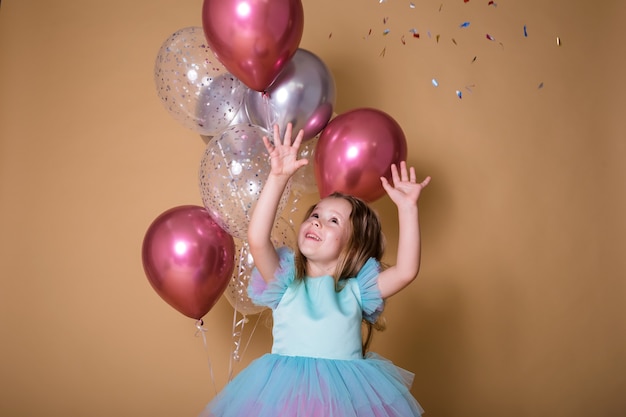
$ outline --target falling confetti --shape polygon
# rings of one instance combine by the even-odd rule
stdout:
[[[418,29],[413,28],[409,30],[410,34],[411,32],[414,38],[419,38],[420,36],[417,30]]]
[[[491,41],[495,41],[495,38],[489,34],[486,34],[486,38]]]
[[[434,87],[438,87],[439,85],[438,81],[434,78],[431,81],[431,82]]]
[[[494,1],[490,1],[489,0],[488,5],[494,5],[492,6],[497,7],[497,3],[494,2]]]
[[[415,4],[412,2],[410,2],[409,6],[411,9],[415,9]]]
[[[526,24],[525,26],[524,24],[523,29],[524,37],[528,37],[527,28]]]
[[[390,33],[390,30],[389,29],[385,29],[383,32],[383,34],[384,36]]]
[[[440,36],[438,33],[436,36],[436,41],[438,44],[440,37]]]
[[[542,82],[538,85],[538,89],[542,89],[544,87],[544,83]]]
[[[473,63],[477,60],[477,56],[474,56],[471,62],[472,63]]]
[[[456,90],[456,94],[459,99],[462,99],[462,92],[460,90]]]
[[[469,21],[465,21],[467,22],[462,22],[464,23],[460,24],[460,28],[465,28],[469,26],[470,24],[470,22]]]
[[[328,37],[330,39],[332,37],[333,33],[331,32]]]
[[[455,39],[453,38],[451,40],[456,46],[457,44],[457,43]]]
[[[402,35],[400,41],[401,39],[401,43],[404,45],[406,45],[405,37],[406,36]]]
[[[561,46],[561,41],[560,37],[557,36],[556,38],[556,42],[557,46]]]
[[[386,52],[386,48],[385,46],[379,55],[380,57],[384,57]]]

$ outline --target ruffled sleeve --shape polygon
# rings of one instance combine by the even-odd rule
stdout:
[[[359,272],[356,277],[361,296],[361,307],[363,311],[363,317],[368,321],[374,323],[382,312],[384,308],[384,303],[378,285],[378,278],[381,268],[379,262],[372,258],[370,258]]]
[[[282,247],[277,250],[279,258],[279,266],[275,274],[274,280],[268,283],[265,281],[258,270],[254,268],[251,274],[247,290],[250,300],[256,305],[269,307],[273,310],[277,306],[289,285],[294,280],[295,272],[294,253],[289,247]]]

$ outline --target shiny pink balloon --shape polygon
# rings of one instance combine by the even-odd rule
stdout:
[[[217,225],[205,208],[191,205],[176,207],[166,211],[156,218],[149,227],[144,238],[142,250],[142,258],[144,270],[151,285],[161,298],[181,313],[191,318],[200,319],[213,307],[227,287],[234,268],[235,247],[233,238]]]
[[[212,51],[226,68],[242,82],[253,90],[262,91],[272,83],[297,50],[303,33],[304,21],[302,4],[300,0],[203,0],[202,19],[205,35]]]
[[[333,119],[322,132],[318,141],[315,152],[315,175],[320,196],[325,197],[335,191],[353,195],[369,202],[376,200],[385,194],[379,177],[384,176],[391,179],[391,163],[397,164],[406,159],[407,145],[405,136],[399,124],[387,114],[379,110],[370,108],[358,108],[342,114]]]

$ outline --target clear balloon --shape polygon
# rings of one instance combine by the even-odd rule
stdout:
[[[250,299],[247,294],[247,289],[248,285],[254,265],[254,260],[249,250],[248,242],[238,239],[235,243],[237,249],[236,266],[232,277],[224,294],[227,299],[233,308],[245,316],[260,313],[267,307],[255,305]],[[294,229],[287,220],[281,217],[275,222],[271,236],[271,240],[276,248],[287,246],[293,249],[296,244],[296,237]]]
[[[244,106],[252,123],[263,127],[270,131],[276,123],[280,128],[282,137],[288,123],[292,123],[294,132],[304,129],[304,140],[312,139],[325,127],[333,114],[336,97],[336,91],[334,79],[331,72],[321,59],[314,54],[304,49],[298,49],[294,56],[267,90],[263,94],[253,90],[248,90],[244,99]]]
[[[233,238],[220,227],[203,207],[189,205],[176,207],[166,211],[156,218],[149,227],[145,235],[142,247],[142,260],[145,273],[152,287],[162,299],[185,316],[196,319],[203,317],[214,305],[225,290],[233,272],[235,247]]]
[[[226,128],[220,135],[213,138],[207,145],[201,161],[199,173],[199,183],[203,204],[218,224],[232,236],[241,239],[247,239],[247,232],[251,213],[269,174],[271,169],[267,152],[262,140],[262,136],[268,136],[268,131],[258,126],[247,124],[241,124]],[[290,190],[289,185],[285,191],[278,210],[279,216],[286,203]]]
[[[206,38],[214,53],[226,68],[247,86],[257,91],[263,91],[271,84],[296,52],[302,36],[304,24],[304,14],[301,0],[249,0],[245,2],[238,0],[203,0],[202,21]]]
[[[330,122],[319,137],[315,152],[315,175],[320,196],[324,198],[336,190],[359,197],[369,202],[376,200],[385,194],[380,179],[383,175],[391,180],[391,163],[397,164],[406,159],[407,145],[405,136],[399,124],[387,114],[379,110],[370,108],[359,108],[339,115]]]
[[[230,73],[226,69],[213,54],[206,41],[202,27],[188,27],[180,30],[171,35],[162,45],[157,56],[154,69],[154,78],[158,95],[169,114],[182,125],[202,135],[214,135],[228,126],[242,106],[244,95],[247,90],[246,86]]]
[[[241,124],[251,124],[246,111],[244,105],[242,105],[239,110],[231,121],[227,127],[230,127]],[[205,145],[209,143],[213,139],[215,135],[205,135],[201,135],[202,140],[204,141]],[[223,132],[221,131],[216,134],[219,135]]]
[[[304,194],[314,193],[317,192],[317,187],[315,175],[315,150],[320,136],[316,136],[316,137],[303,143],[300,148],[298,154],[298,159],[306,159],[310,162],[303,167],[302,167],[293,175],[291,183],[292,191]]]

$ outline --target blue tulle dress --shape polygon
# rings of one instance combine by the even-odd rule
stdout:
[[[273,312],[273,340],[272,352],[257,359],[239,373],[207,406],[201,415],[215,417],[401,417],[419,416],[424,412],[409,390],[414,375],[400,368],[377,354],[369,353],[363,358],[361,344],[361,317],[373,322],[382,311],[383,303],[376,283],[381,266],[374,259],[370,259],[355,278],[347,279],[341,291],[336,291],[332,276],[306,278],[301,281],[294,281],[294,253],[286,248],[279,249],[280,265],[275,280],[267,284],[255,270],[251,276],[248,289],[249,296],[254,303],[270,307]]]

